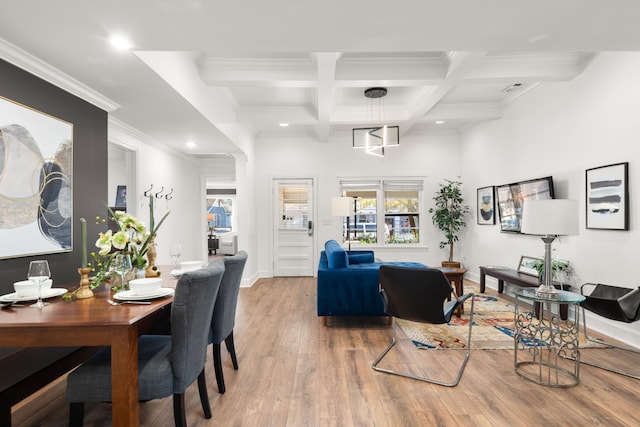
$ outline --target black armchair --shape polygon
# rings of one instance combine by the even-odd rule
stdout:
[[[587,340],[618,349],[635,353],[640,353],[639,349],[614,344],[588,335],[586,321],[586,309],[605,318],[626,323],[631,323],[640,320],[640,287],[634,289],[601,284],[586,283],[581,286],[581,293],[585,296],[585,300],[581,304],[583,309],[584,327],[584,333]],[[640,379],[640,375],[634,374],[615,367],[603,365],[588,361],[581,360],[582,363],[633,378]],[[589,289],[590,293],[584,294]]]
[[[379,272],[380,292],[383,301],[385,313],[393,317],[391,344],[377,357],[372,366],[374,370],[449,387],[457,386],[470,356],[471,336],[474,310],[473,293],[469,293],[459,297],[455,293],[449,281],[441,270],[435,269],[382,265]],[[377,366],[396,343],[396,318],[417,322],[436,324],[448,323],[456,309],[468,299],[471,300],[469,327],[465,356],[453,382],[446,382],[426,377],[422,377],[407,373],[381,368]],[[453,292],[455,299],[446,301]]]

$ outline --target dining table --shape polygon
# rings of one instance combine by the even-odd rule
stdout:
[[[112,366],[112,426],[139,426],[138,377],[138,337],[152,330],[154,326],[170,316],[173,293],[162,292],[163,297],[145,299],[151,304],[127,304],[113,305],[108,300],[118,300],[107,282],[93,290],[94,296],[86,299],[65,299],[61,296],[45,300],[49,303],[41,309],[28,307],[29,303],[0,310],[0,347],[42,347],[107,346],[111,348]],[[177,279],[170,275],[171,267],[159,267],[162,288],[175,288]],[[78,287],[79,282],[61,286],[71,290]]]

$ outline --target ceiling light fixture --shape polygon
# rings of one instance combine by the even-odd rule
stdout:
[[[198,147],[196,146],[198,145],[194,142],[190,141],[185,143],[186,147],[187,147],[191,149]]]
[[[437,124],[443,124],[446,122],[443,120],[438,120],[434,122]]]
[[[282,127],[288,127],[289,125],[289,123],[286,123],[282,122],[284,123],[279,123],[279,126]]]
[[[126,37],[119,35],[115,35],[111,37],[110,42],[113,47],[119,50],[130,50],[133,46],[133,45]]]
[[[376,156],[384,157],[384,151],[385,147],[399,146],[399,126],[391,126],[384,124],[384,102],[382,98],[387,95],[387,89],[379,87],[365,89],[364,94],[368,100],[368,118],[371,123],[374,123],[373,104],[375,99],[377,101],[378,117],[377,124],[366,128],[352,128],[352,145],[354,149],[365,149],[365,153]]]

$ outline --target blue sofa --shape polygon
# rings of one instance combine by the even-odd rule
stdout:
[[[421,263],[411,262],[376,262],[373,251],[364,250],[354,251],[346,251],[334,240],[330,240],[325,243],[325,250],[321,252],[317,277],[317,316],[323,316],[323,324],[327,325],[327,316],[385,316],[382,301],[379,294],[379,267],[383,264],[389,264],[414,267],[427,267]]]

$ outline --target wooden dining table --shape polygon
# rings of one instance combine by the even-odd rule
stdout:
[[[152,304],[144,305],[133,304],[111,305],[106,301],[113,298],[113,293],[106,284],[94,289],[94,296],[86,299],[75,299],[68,301],[60,297],[48,299],[49,304],[41,309],[27,307],[28,303],[23,306],[0,310],[0,347],[42,347],[107,346],[111,347],[112,363],[112,410],[113,426],[139,426],[138,377],[138,336],[148,332],[158,323],[170,316],[170,308],[173,300],[172,296],[150,300]],[[162,287],[176,288],[177,279],[169,277],[170,267],[161,267]],[[69,289],[77,288],[77,283],[65,286]]]

